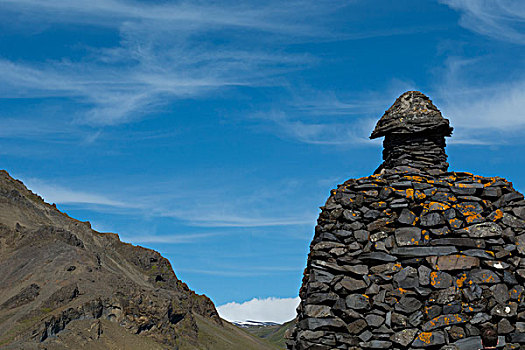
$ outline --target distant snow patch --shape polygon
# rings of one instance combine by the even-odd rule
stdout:
[[[273,322],[281,324],[296,318],[296,309],[300,301],[300,297],[292,298],[280,298],[270,297],[265,299],[259,299],[255,298],[251,300],[242,303],[232,302],[217,307],[220,316],[225,319],[232,322],[246,322],[255,320],[259,322]]]

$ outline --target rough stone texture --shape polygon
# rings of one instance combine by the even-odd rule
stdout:
[[[422,349],[461,348],[477,341],[481,329],[488,321],[499,329],[502,341],[525,349],[525,305],[523,298],[525,275],[525,201],[522,195],[514,190],[511,183],[500,177],[483,177],[464,172],[449,172],[445,151],[445,136],[450,136],[452,129],[429,99],[419,92],[409,92],[402,95],[380,120],[371,138],[385,136],[384,162],[373,176],[347,181],[332,191],[318,219],[300,292],[301,302],[298,308],[298,321],[288,341],[288,349],[361,349],[378,348],[401,349]],[[318,337],[303,341],[310,317],[307,312],[314,305],[327,307],[332,311],[323,318],[326,325]],[[327,343],[325,339],[335,339],[335,343]]]

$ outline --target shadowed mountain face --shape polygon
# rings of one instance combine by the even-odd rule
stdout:
[[[10,177],[6,171],[0,171],[0,347],[10,349],[173,349],[271,349],[272,347],[220,319],[213,303],[205,295],[197,295],[176,277],[168,260],[155,251],[121,242],[116,234],[95,232],[88,222],[80,222],[65,215],[30,191],[20,182]]]

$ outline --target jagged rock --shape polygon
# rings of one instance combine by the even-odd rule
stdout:
[[[16,308],[31,302],[39,296],[40,292],[40,286],[34,283],[33,283],[23,289],[17,294],[10,298],[6,301],[0,306],[2,308],[7,308],[9,309]]]

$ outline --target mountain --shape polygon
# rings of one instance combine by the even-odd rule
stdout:
[[[237,321],[231,322],[235,325],[241,328],[261,327],[275,326],[279,326],[281,324],[273,322],[254,321],[249,320],[245,321]]]
[[[234,322],[234,324],[244,329],[248,332],[261,338],[266,340],[271,343],[275,345],[280,349],[286,349],[285,335],[288,331],[292,329],[295,321],[294,319],[283,324],[279,324],[271,322],[248,321],[242,322]]]
[[[0,171],[0,349],[175,349],[187,350],[200,349],[228,350],[243,349],[276,349],[272,345],[247,333],[220,318],[212,301],[206,296],[197,294],[177,278],[169,262],[156,251],[122,242],[117,234],[96,232],[89,223],[76,220],[59,211],[56,206],[45,203],[43,199],[26,188],[23,183],[10,177],[6,171]]]

